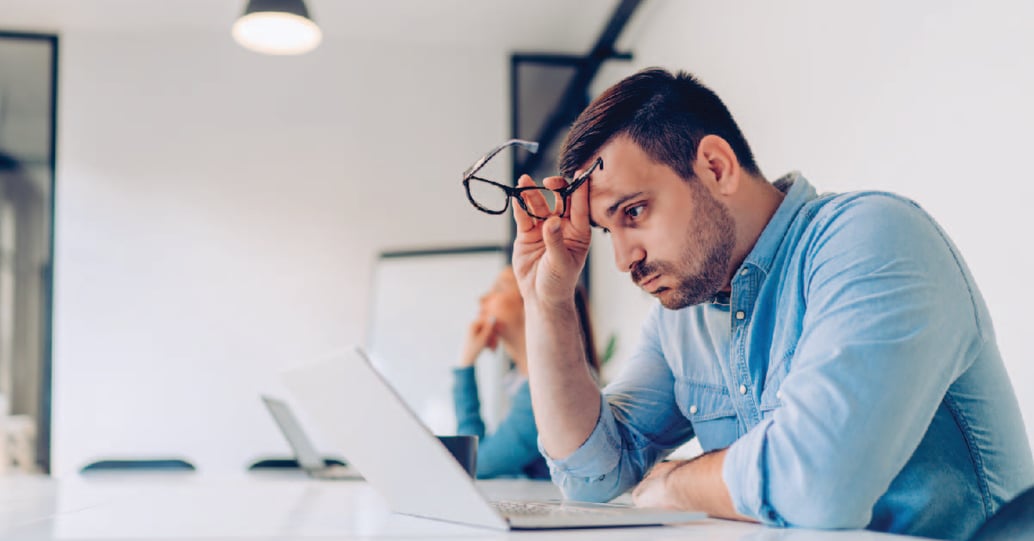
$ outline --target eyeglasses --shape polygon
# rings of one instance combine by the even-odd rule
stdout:
[[[505,213],[509,208],[511,198],[515,199],[520,206],[528,215],[543,220],[553,215],[565,216],[570,195],[582,185],[597,168],[603,170],[603,160],[598,157],[592,166],[585,172],[576,178],[568,181],[568,185],[555,191],[541,186],[511,187],[476,175],[495,155],[512,146],[522,148],[533,153],[538,151],[539,143],[517,139],[511,139],[488,152],[463,173],[463,183],[469,200],[479,211],[496,215]],[[532,200],[544,200],[547,205],[543,208],[532,209]]]

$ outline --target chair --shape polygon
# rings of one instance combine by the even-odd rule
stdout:
[[[247,467],[247,471],[277,469],[296,469],[301,467],[297,460],[293,458],[267,458],[257,460]],[[345,466],[344,462],[338,459],[330,458],[323,458],[324,462],[326,466]]]
[[[1034,486],[1032,486],[1004,505],[989,519],[984,523],[970,539],[970,541],[1034,541]]]
[[[34,419],[30,416],[22,414],[0,416],[0,474],[7,471],[13,466],[25,472],[36,472],[35,456],[36,426]]]
[[[162,459],[110,459],[95,461],[81,468],[79,473],[86,473],[114,471],[135,471],[139,472],[150,471],[172,472],[177,471],[181,472],[196,471],[196,467],[187,460],[174,458],[164,458]]]

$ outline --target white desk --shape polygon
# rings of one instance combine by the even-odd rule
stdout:
[[[659,527],[528,532],[501,532],[392,514],[372,488],[362,481],[316,481],[292,474],[255,474],[230,478],[215,478],[199,474],[142,475],[120,473],[56,480],[38,476],[0,477],[0,539],[24,541],[61,540],[200,540],[211,541],[326,539],[485,539],[534,538],[538,540],[645,540],[794,541],[890,541],[894,539],[915,539],[861,531],[839,532],[774,529],[748,524],[710,519],[683,525]],[[558,497],[558,491],[548,482],[520,481],[488,481],[479,483],[489,497],[512,499]]]

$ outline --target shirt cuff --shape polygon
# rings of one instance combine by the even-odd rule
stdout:
[[[542,445],[540,435],[538,445],[541,454],[546,458],[554,472],[567,476],[582,478],[586,480],[596,480],[614,470],[621,457],[621,447],[620,440],[615,433],[616,423],[609,405],[604,396],[601,395],[599,416],[593,431],[582,445],[565,459],[553,459],[547,454]]]
[[[466,366],[462,367],[456,367],[452,369],[453,375],[456,382],[463,381],[466,383],[476,383],[475,370],[475,366]]]
[[[732,444],[726,453],[722,471],[722,477],[729,491],[736,512],[744,516],[755,519],[766,525],[783,527],[787,525],[783,519],[771,506],[767,500],[767,473],[763,457],[767,443],[767,432],[773,422],[769,419],[762,422]]]

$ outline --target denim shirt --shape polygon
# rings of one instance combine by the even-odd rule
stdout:
[[[597,426],[583,445],[564,460],[549,460],[551,475],[569,499],[607,501],[633,487],[656,461],[695,436],[705,452],[727,448],[722,474],[737,512],[769,525],[823,528],[863,528],[948,539],[965,539],[1004,502],[1034,482],[1034,464],[1016,399],[1000,356],[987,308],[960,254],[942,230],[917,204],[893,194],[872,192],[821,196],[796,172],[775,183],[787,195],[736,273],[725,303],[707,303],[673,311],[657,306],[644,324],[640,343],[620,376],[605,389]]]

